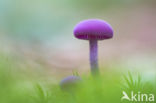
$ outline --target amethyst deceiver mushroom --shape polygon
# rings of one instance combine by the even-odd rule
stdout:
[[[71,91],[76,88],[81,81],[81,78],[78,76],[69,76],[65,78],[60,82],[61,89],[65,91]]]
[[[89,40],[90,50],[90,60],[91,72],[94,76],[94,74],[98,74],[99,73],[98,62],[98,43],[97,45],[98,40],[100,40],[109,39],[113,37],[113,30],[110,24],[109,24],[105,21],[97,19],[88,19],[90,20],[86,20],[82,21],[76,25],[73,32],[74,32],[74,36],[79,39],[88,40]]]

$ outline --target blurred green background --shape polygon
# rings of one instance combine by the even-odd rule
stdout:
[[[105,20],[111,24],[114,30],[114,38],[109,40],[104,40],[99,42],[99,59],[100,71],[103,73],[110,70],[109,74],[114,71],[124,73],[129,70],[135,74],[140,73],[145,80],[150,81],[156,79],[156,28],[156,0],[0,0],[0,85],[2,86],[0,90],[5,90],[2,92],[6,93],[5,87],[9,94],[11,88],[15,83],[15,92],[20,86],[21,92],[25,86],[27,89],[33,85],[27,82],[34,81],[32,82],[42,81],[58,83],[63,77],[74,74],[72,72],[78,72],[82,75],[89,74],[89,52],[88,41],[75,39],[73,35],[73,29],[76,24],[82,20],[96,18]],[[1,92],[1,95],[4,95],[4,100],[9,97]]]
[[[63,1],[55,0],[0,0],[0,48],[1,52],[13,57],[19,65],[23,67],[28,66],[38,69],[41,66],[45,67],[43,71],[54,74],[62,74],[68,75],[74,70],[85,73],[89,70],[88,52],[88,41],[80,40],[74,38],[73,33],[73,29],[76,24],[82,20],[87,19],[93,18],[97,18],[105,20],[111,24],[114,29],[114,38],[109,40],[101,41],[99,43],[99,61],[100,66],[108,66],[112,69],[114,65],[121,66],[120,68],[129,69],[138,69],[144,72],[148,75],[155,75],[156,59],[156,54],[155,56],[156,49],[155,44],[156,46],[156,29],[155,31],[156,24],[155,20],[156,16],[155,12],[156,10],[156,4],[155,0],[95,0],[61,0]]]

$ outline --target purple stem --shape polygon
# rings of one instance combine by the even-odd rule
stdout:
[[[97,40],[89,40],[90,46],[90,61],[91,71],[92,75],[94,75],[99,74],[98,65],[98,49]]]

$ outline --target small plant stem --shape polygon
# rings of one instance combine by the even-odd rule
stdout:
[[[99,74],[98,61],[98,49],[97,40],[89,40],[90,46],[90,61],[91,71],[92,75],[96,75]]]

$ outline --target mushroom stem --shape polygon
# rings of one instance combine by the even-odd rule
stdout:
[[[90,46],[90,61],[91,71],[92,75],[96,75],[99,74],[98,65],[98,49],[97,40],[89,40]]]

